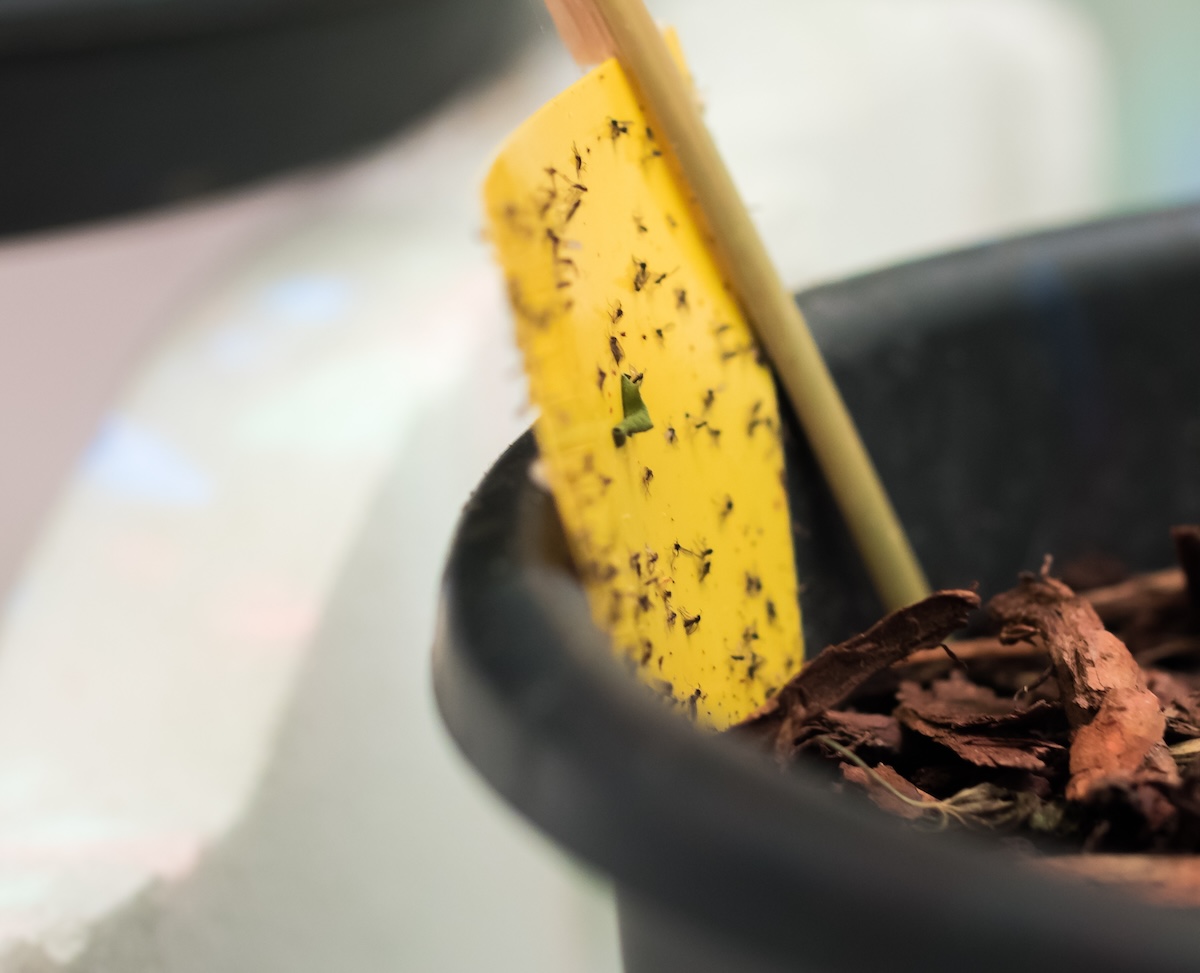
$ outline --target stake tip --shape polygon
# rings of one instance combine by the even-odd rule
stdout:
[[[615,54],[615,42],[607,24],[594,4],[583,0],[545,0],[547,8],[554,22],[560,37],[577,64],[584,67],[599,63]]]

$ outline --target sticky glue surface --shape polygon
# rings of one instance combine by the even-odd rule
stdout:
[[[596,624],[612,636],[614,650],[639,677],[700,723],[722,729],[760,705],[801,662],[802,644],[779,415],[773,379],[759,346],[705,246],[704,238],[618,63],[609,60],[543,107],[504,146],[485,180],[485,200],[490,236],[505,274],[533,403],[540,412],[534,428],[546,473]]]

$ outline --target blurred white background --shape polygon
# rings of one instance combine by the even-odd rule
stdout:
[[[491,151],[520,120],[577,76],[532,0],[527,0],[530,47],[503,72],[362,157],[201,204],[0,245],[0,970],[245,971],[471,970],[599,973],[618,969],[615,922],[603,880],[566,861],[497,802],[453,751],[435,719],[427,667],[441,563],[459,508],[491,460],[530,423],[501,290],[482,241],[478,187]],[[651,10],[678,28],[716,136],[786,278],[801,286],[983,239],[1141,206],[1184,201],[1200,187],[1200,60],[1193,57],[1200,7],[1182,0],[747,0],[739,5],[661,0]]]

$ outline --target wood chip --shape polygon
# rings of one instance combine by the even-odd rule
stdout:
[[[1004,643],[993,635],[979,638],[956,640],[951,645],[954,655],[963,663],[1003,661],[1045,659],[1044,650],[1028,642]],[[956,665],[941,647],[916,651],[907,658],[895,664],[895,668],[905,671],[920,666],[926,666],[942,672]]]
[[[1183,571],[1176,567],[1138,575],[1127,580],[1107,587],[1094,589],[1081,595],[1089,602],[1107,626],[1118,627],[1137,615],[1148,611],[1157,611],[1184,604],[1186,600],[1186,583]]]
[[[963,759],[978,766],[1042,772],[1048,769],[1048,761],[1061,760],[1066,751],[1062,744],[1044,737],[1057,730],[1057,708],[1044,701],[1039,701],[1028,707],[1020,707],[1011,699],[1001,699],[989,688],[977,685],[958,675],[933,683],[928,690],[912,682],[904,683],[897,694],[899,704],[894,715],[900,723],[927,738],[948,748]],[[1036,730],[1044,731],[1040,738]]]
[[[937,803],[933,797],[918,788],[887,764],[877,764],[870,773],[857,765],[843,763],[840,770],[846,780],[863,788],[872,801],[883,810],[909,820],[913,820],[924,817],[928,811],[898,798],[893,790],[912,800],[930,804],[932,809]]]
[[[796,746],[808,746],[816,737],[827,737],[850,750],[870,750],[885,753],[894,753],[900,750],[902,741],[900,724],[894,716],[888,714],[864,713],[849,711],[828,710],[810,720],[794,742]]]
[[[979,596],[973,591],[949,590],[935,593],[917,603],[887,615],[865,632],[837,645],[829,646],[808,663],[762,708],[744,723],[750,726],[778,711],[782,716],[775,750],[781,758],[791,757],[802,724],[826,710],[837,706],[874,675],[920,649],[938,645],[963,626],[980,604]]]
[[[1149,782],[1178,783],[1178,772],[1163,741],[1166,722],[1158,700],[1148,688],[1141,668],[1123,643],[1105,628],[1094,607],[1061,582],[1044,575],[1022,575],[1017,588],[991,599],[988,612],[1002,625],[1001,639],[1008,631],[1042,644],[1053,663],[1066,716],[1071,727],[1070,774],[1065,796],[1071,800],[1085,800],[1103,788]]]
[[[745,726],[773,745],[778,758],[821,762],[890,813],[942,827],[1010,833],[1029,852],[1071,847],[1081,854],[1041,859],[1041,870],[1125,888],[1154,902],[1200,907],[1200,852],[1200,526],[1171,531],[1181,568],[1134,576],[1080,594],[1050,575],[1050,560],[1040,574],[1023,575],[1015,588],[990,600],[991,633],[942,645],[979,603],[971,592],[944,592],[885,618],[860,636],[823,651]],[[1120,565],[1092,559],[1073,574],[1091,583],[1120,577]]]
[[[1147,686],[1154,694],[1162,707],[1169,731],[1178,736],[1187,737],[1200,737],[1200,687],[1192,680],[1181,674],[1172,673],[1159,669],[1145,670]]]

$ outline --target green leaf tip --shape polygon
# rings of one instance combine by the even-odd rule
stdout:
[[[614,444],[618,447],[622,447],[628,437],[652,429],[653,423],[640,393],[640,379],[636,382],[627,375],[621,374],[621,389],[623,413],[623,421],[612,429]]]

